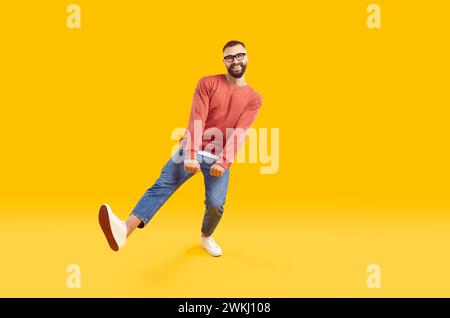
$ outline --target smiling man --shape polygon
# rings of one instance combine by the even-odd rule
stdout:
[[[120,220],[106,203],[102,205],[99,212],[99,223],[112,250],[117,251],[125,244],[127,238],[137,227],[142,228],[146,226],[154,215],[176,190],[187,180],[198,172],[202,172],[204,178],[205,192],[205,212],[201,229],[201,246],[212,256],[222,256],[222,250],[211,236],[222,217],[229,183],[230,167],[244,142],[249,129],[256,118],[262,103],[261,95],[247,84],[244,77],[248,61],[248,57],[244,43],[237,41],[229,41],[223,48],[223,62],[227,70],[226,74],[207,76],[200,79],[194,93],[188,126],[185,134],[179,141],[179,147],[177,151],[164,166],[158,179],[143,195],[125,222]]]

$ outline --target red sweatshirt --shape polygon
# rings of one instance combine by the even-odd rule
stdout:
[[[239,150],[243,144],[247,135],[249,129],[255,120],[260,108],[262,104],[262,99],[261,95],[248,85],[242,86],[235,86],[228,82],[225,74],[206,76],[200,79],[194,92],[191,111],[187,130],[184,135],[179,141],[180,147],[185,148],[185,159],[197,159],[197,151],[206,151],[218,157],[216,162],[226,169],[230,166]]]

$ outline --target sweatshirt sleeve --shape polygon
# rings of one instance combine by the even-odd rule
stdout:
[[[184,137],[184,145],[186,152],[185,159],[197,159],[197,154],[202,144],[202,139],[206,120],[208,115],[209,107],[210,90],[206,79],[202,77],[199,81],[194,92],[188,125]]]
[[[248,134],[248,131],[256,119],[257,116],[262,105],[262,97],[258,94],[249,104],[239,118],[234,129],[232,134],[229,136],[227,136],[226,143],[218,157],[220,158],[215,162],[220,165],[226,169],[232,164],[238,152],[244,143],[246,138]]]

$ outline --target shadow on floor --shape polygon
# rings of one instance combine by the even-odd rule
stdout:
[[[146,273],[144,279],[152,281],[152,285],[160,285],[166,282],[171,279],[175,279],[178,273],[183,272],[183,268],[191,261],[195,258],[203,257],[207,259],[213,258],[199,245],[195,245],[188,248],[182,253],[177,256],[170,259],[154,267],[148,272]]]
[[[184,275],[189,274],[186,270],[188,264],[192,261],[200,258],[204,258],[206,264],[210,264],[210,262],[221,262],[221,259],[226,258],[228,262],[232,259],[232,263],[228,263],[230,270],[237,270],[244,267],[255,267],[261,270],[269,272],[279,272],[279,266],[275,263],[267,259],[254,255],[243,254],[237,251],[231,250],[224,251],[224,255],[219,257],[211,257],[200,245],[195,245],[188,248],[183,252],[176,256],[162,263],[157,265],[144,274],[144,278],[147,282],[151,282],[151,285],[155,287],[164,287],[166,288],[172,284],[177,284],[177,281],[184,280]]]

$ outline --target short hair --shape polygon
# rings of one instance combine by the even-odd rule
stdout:
[[[226,48],[231,47],[238,45],[242,45],[245,49],[245,44],[243,42],[235,40],[233,40],[228,42],[227,42],[223,48],[223,50],[224,52]]]

